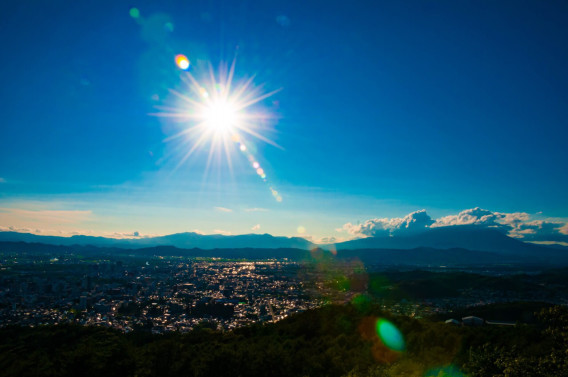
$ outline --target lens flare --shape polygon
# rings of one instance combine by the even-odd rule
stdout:
[[[136,19],[140,17],[140,10],[134,7],[130,9],[129,13],[132,18]]]
[[[179,54],[175,56],[175,62],[178,67],[183,70],[188,70],[190,66],[190,62],[188,58],[184,55],[183,54]]]
[[[395,325],[385,319],[379,319],[376,324],[376,330],[379,337],[386,347],[392,350],[397,351],[405,351],[405,344],[404,339],[402,334]]]
[[[253,87],[252,77],[234,84],[235,60],[228,70],[226,65],[220,65],[218,80],[215,76],[213,69],[209,66],[209,81],[196,79],[190,72],[184,72],[181,77],[187,87],[185,91],[169,90],[179,101],[174,107],[156,106],[163,111],[152,115],[175,118],[183,122],[181,132],[165,140],[172,140],[182,137],[190,146],[177,164],[178,168],[196,151],[202,148],[209,139],[210,143],[206,172],[213,158],[224,152],[227,158],[228,167],[232,170],[232,151],[239,151],[245,154],[255,173],[263,182],[268,183],[266,168],[262,167],[257,157],[252,154],[250,146],[254,147],[251,143],[252,137],[280,148],[282,148],[263,134],[270,128],[269,124],[275,117],[270,113],[259,110],[260,102],[280,91],[280,89],[265,94],[260,92],[260,87]],[[174,57],[178,68],[185,71],[196,69],[185,55],[179,54]],[[272,195],[278,202],[282,202],[282,195],[269,186]]]

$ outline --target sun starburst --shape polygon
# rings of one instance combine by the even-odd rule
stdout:
[[[162,111],[153,115],[176,118],[182,123],[182,130],[166,140],[181,139],[186,147],[177,164],[178,169],[193,154],[203,149],[208,149],[207,170],[213,157],[224,154],[228,165],[232,170],[232,156],[238,151],[246,156],[250,165],[264,182],[268,182],[265,172],[258,160],[251,152],[247,145],[250,140],[257,139],[280,148],[274,141],[265,136],[275,118],[274,114],[260,108],[260,103],[277,93],[280,89],[264,93],[262,87],[253,85],[254,76],[240,81],[234,80],[236,59],[227,69],[227,65],[221,65],[217,76],[210,65],[208,79],[199,79],[188,71],[192,63],[183,55],[177,55],[175,59],[176,65],[183,71],[181,77],[184,83],[183,90],[169,90],[177,100],[174,106],[157,106]],[[277,201],[282,201],[282,196],[270,185],[270,190]]]

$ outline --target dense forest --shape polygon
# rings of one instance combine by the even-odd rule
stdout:
[[[0,375],[5,376],[266,376],[543,376],[568,376],[568,309],[560,306],[542,307],[534,316],[534,321],[513,326],[457,326],[430,319],[417,319],[385,313],[364,299],[343,306],[329,305],[293,316],[276,323],[255,325],[226,332],[215,331],[206,323],[188,334],[171,333],[164,335],[154,335],[142,329],[126,334],[106,328],[73,326],[11,327],[0,329]],[[385,319],[403,335],[404,347],[394,350],[378,333],[377,322]]]

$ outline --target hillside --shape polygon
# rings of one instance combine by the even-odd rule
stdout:
[[[15,327],[0,329],[0,366],[3,376],[158,376],[329,376],[333,377],[348,376],[478,376],[496,375],[565,376],[568,369],[567,359],[561,357],[567,350],[568,313],[565,308],[555,307],[544,309],[538,316],[538,324],[513,327],[486,326],[478,328],[458,327],[438,322],[391,316],[371,306],[358,304],[343,306],[329,306],[295,315],[275,324],[256,325],[224,333],[213,331],[204,323],[202,327],[187,334],[154,335],[141,331],[126,334],[103,328],[71,326],[53,326],[33,328],[21,328]],[[403,351],[394,351],[387,346],[388,342],[378,336],[375,327],[378,318],[387,318],[403,335],[404,347]]]

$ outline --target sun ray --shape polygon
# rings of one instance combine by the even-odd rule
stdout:
[[[251,129],[246,127],[241,127],[243,128],[238,128],[245,132],[261,140],[278,148],[282,150],[284,150],[285,149],[273,141],[265,137]]]
[[[262,111],[260,103],[279,92],[282,88],[262,94],[262,86],[254,86],[254,75],[240,81],[235,81],[236,57],[230,65],[224,64],[220,65],[218,78],[216,78],[212,65],[208,63],[208,80],[201,81],[186,69],[178,65],[183,71],[181,78],[186,90],[170,89],[171,98],[178,100],[174,106],[155,106],[161,111],[152,115],[168,118],[181,123],[183,128],[173,135],[167,137],[165,141],[181,140],[180,148],[187,142],[188,147],[177,163],[175,170],[181,167],[197,150],[208,149],[204,178],[206,178],[213,162],[220,162],[224,153],[227,168],[234,179],[233,153],[242,152],[258,176],[269,185],[271,193],[277,201],[282,201],[281,194],[275,195],[273,185],[268,183],[267,175],[256,157],[252,155],[246,144],[251,137],[281,149],[283,148],[264,134],[270,127],[270,121],[277,118],[267,111]],[[243,135],[250,135],[246,139]]]
[[[240,105],[240,106],[236,108],[239,110],[246,108],[263,100],[277,93],[283,89],[281,88],[280,88],[264,95],[257,97],[251,100],[250,101]]]
[[[184,156],[179,162],[176,167],[177,170],[191,155],[201,144],[203,141],[207,139],[208,135],[208,133],[204,132],[197,140],[192,147]]]

